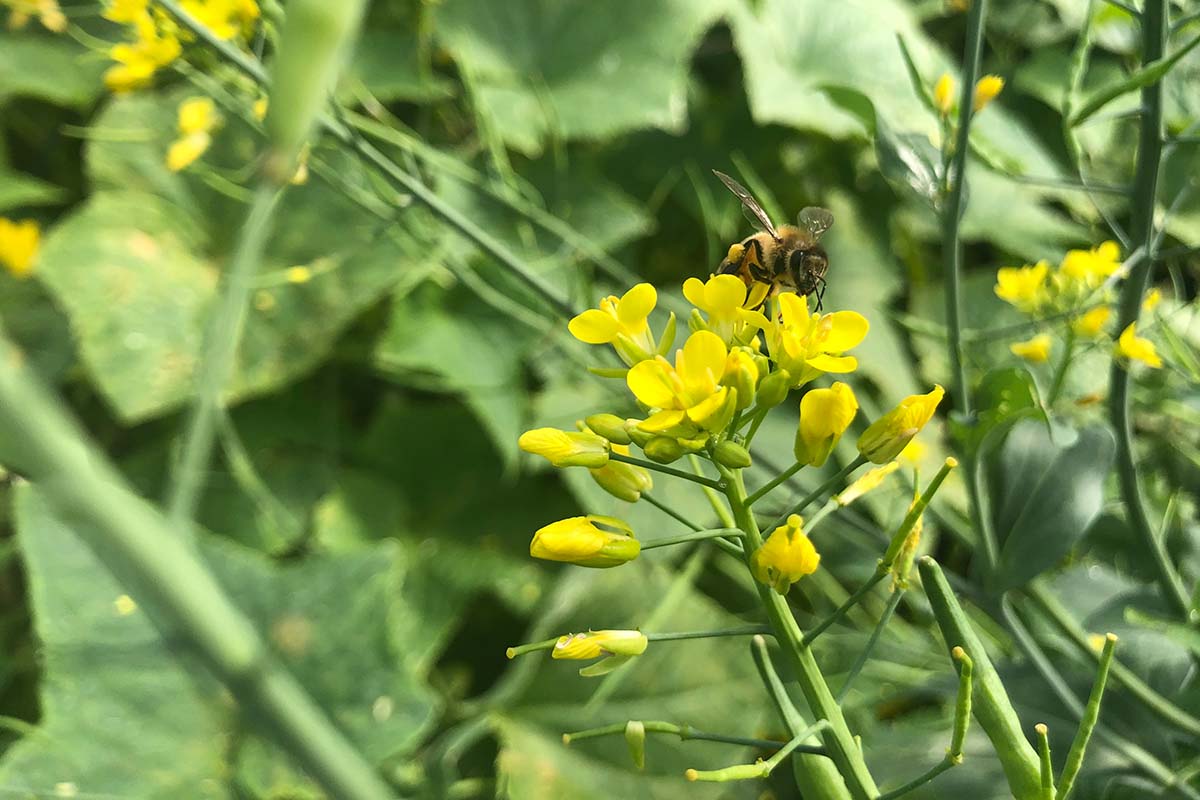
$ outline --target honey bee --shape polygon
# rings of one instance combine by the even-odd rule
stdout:
[[[774,225],[759,203],[739,182],[719,171],[712,171],[742,203],[745,215],[758,230],[754,235],[730,246],[727,256],[718,267],[717,274],[736,274],[750,287],[756,281],[772,285],[772,294],[782,291],[792,291],[805,296],[817,295],[816,309],[820,310],[826,284],[825,275],[829,266],[827,253],[819,243],[821,237],[832,225],[835,219],[829,210],[818,207],[806,207],[799,212],[796,225]]]

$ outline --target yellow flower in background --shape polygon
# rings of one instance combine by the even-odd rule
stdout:
[[[252,115],[260,122],[264,120],[268,110],[268,98],[263,97],[254,101],[252,108]]]
[[[214,35],[223,40],[230,40],[241,34],[249,34],[260,14],[257,4],[251,0],[182,0],[181,5],[185,11],[195,19],[205,25]]]
[[[979,79],[975,86],[973,100],[973,108],[975,112],[981,111],[999,95],[1005,84],[1002,77],[992,74],[988,74]]]
[[[913,395],[902,400],[898,406],[885,414],[869,426],[859,438],[857,445],[860,453],[873,463],[880,464],[894,459],[921,429],[929,422],[944,395],[944,390],[939,384],[925,395]]]
[[[1087,338],[1093,338],[1101,333],[1111,316],[1111,309],[1107,306],[1101,306],[1090,310],[1074,321],[1072,325],[1073,329],[1077,335]]]
[[[598,308],[585,311],[573,318],[568,325],[569,332],[577,339],[589,344],[612,344],[620,356],[630,366],[651,357],[655,350],[655,344],[647,319],[657,304],[657,293],[654,287],[646,282],[633,287],[619,299],[612,295],[601,300]]]
[[[798,515],[794,514],[789,516],[785,524],[775,529],[751,557],[752,570],[757,580],[771,587],[779,594],[786,594],[792,584],[817,570],[821,558],[815,547],[803,531],[803,519]]]
[[[889,475],[899,469],[900,465],[898,461],[892,461],[884,465],[873,468],[852,483],[844,490],[833,498],[839,506],[847,506],[868,492],[878,488]]]
[[[179,107],[177,127],[181,136],[169,146],[166,158],[166,164],[171,171],[177,172],[187,167],[202,155],[211,144],[211,131],[220,120],[214,102],[208,97],[186,99]]]
[[[690,278],[683,284],[683,293],[690,303],[708,315],[707,324],[709,329],[729,344],[746,328],[749,322],[757,316],[751,313],[763,303],[770,289],[770,285],[757,282],[748,289],[742,279],[735,275],[713,275],[706,283],[697,278]]]
[[[1119,336],[1115,349],[1117,355],[1130,361],[1140,362],[1151,368],[1161,368],[1163,363],[1156,351],[1155,345],[1150,340],[1136,336],[1136,323],[1131,323]]]
[[[596,434],[589,432],[564,431],[556,428],[545,427],[528,431],[522,434],[518,441],[519,447],[526,452],[546,458],[553,466],[561,468],[576,466],[599,468],[605,466],[609,460],[609,442]]]
[[[138,22],[149,13],[149,0],[112,0],[101,15],[111,21],[121,24],[134,24]]]
[[[1117,272],[1121,265],[1119,245],[1112,241],[1107,241],[1089,250],[1070,250],[1064,257],[1060,266],[1060,271],[1069,278],[1080,281],[1090,287],[1098,286],[1107,278]]]
[[[916,439],[912,439],[904,448],[898,456],[899,460],[906,463],[910,466],[917,467],[924,458],[928,451],[928,446]]]
[[[635,657],[644,653],[648,646],[648,639],[645,634],[635,630],[600,630],[568,635],[559,637],[552,651],[552,659],[586,660],[596,658],[603,658],[600,662],[580,670],[580,676],[593,677],[608,673]]]
[[[819,467],[824,463],[857,413],[858,403],[850,387],[842,382],[834,382],[830,388],[813,389],[805,394],[800,403],[800,419],[794,446],[795,457],[798,462]]]
[[[942,75],[935,84],[933,92],[934,105],[942,116],[948,116],[952,111],[954,104],[955,81],[948,72]]]
[[[640,402],[657,411],[638,426],[641,430],[654,433],[665,433],[689,422],[710,432],[718,432],[729,422],[733,412],[729,389],[719,384],[725,371],[728,352],[721,338],[710,331],[697,331],[690,336],[683,347],[677,353],[674,367],[662,356],[640,362],[631,368],[627,375],[627,385]]]
[[[146,25],[139,25],[139,31],[148,30],[145,34],[139,33],[138,42],[117,44],[110,49],[109,56],[118,63],[110,68],[103,74],[105,85],[112,91],[118,93],[127,92],[149,85],[156,71],[177,59],[182,51],[178,38],[174,34],[159,35],[151,22]]]
[[[57,0],[4,0],[0,5],[8,6],[9,10],[8,27],[12,30],[17,30],[26,26],[31,18],[36,16],[43,27],[48,30],[55,33],[61,33],[67,29],[67,18],[62,12]]]
[[[1052,338],[1047,334],[1039,334],[1026,341],[1010,344],[1010,351],[1015,355],[1032,363],[1043,363],[1049,360],[1052,344]]]
[[[598,515],[573,517],[555,522],[536,531],[530,545],[531,556],[545,560],[564,562],[592,568],[608,568],[620,565],[636,558],[640,552],[640,546],[629,525],[616,518]]]
[[[40,245],[40,228],[34,220],[14,221],[0,216],[0,262],[11,275],[18,279],[24,279],[32,273]]]
[[[1152,312],[1160,303],[1163,296],[1159,288],[1155,287],[1148,292],[1143,300],[1142,306],[1142,310],[1146,312]]]
[[[779,314],[773,322],[766,321],[766,334],[770,348],[771,358],[793,378],[792,387],[800,386],[825,373],[849,373],[858,367],[855,357],[841,355],[863,342],[870,324],[862,315],[852,311],[839,311],[824,315],[809,312],[806,298],[789,292],[778,295]]]
[[[1030,313],[1036,310],[1047,299],[1046,280],[1050,266],[1044,261],[1040,261],[1036,264],[1019,267],[1004,267],[997,271],[997,282],[994,291],[997,296],[1024,312]]]

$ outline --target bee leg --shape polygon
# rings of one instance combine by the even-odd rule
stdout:
[[[827,283],[823,276],[816,279],[819,283],[819,287],[817,290],[817,301],[815,310],[819,312],[822,309],[823,297],[827,287]]]

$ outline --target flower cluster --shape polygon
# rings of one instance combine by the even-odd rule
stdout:
[[[1045,259],[1032,265],[999,268],[994,293],[1021,312],[1036,320],[1061,317],[1070,318],[1067,344],[1062,358],[1069,359],[1075,339],[1091,341],[1106,335],[1107,326],[1113,315],[1111,304],[1113,300],[1112,281],[1123,273],[1119,246],[1115,242],[1107,241],[1091,249],[1068,251],[1055,269]],[[1119,357],[1157,368],[1162,364],[1151,341],[1136,336],[1134,326],[1130,325],[1118,337],[1113,351]],[[1014,355],[1035,364],[1049,361],[1054,348],[1054,339],[1049,333],[1041,332],[1029,339],[1012,343],[1009,348]],[[1147,295],[1142,309],[1152,311],[1162,298],[1156,288]]]
[[[166,163],[169,169],[174,172],[180,171],[188,166],[207,150],[211,142],[211,131],[218,123],[220,118],[211,99],[207,98],[190,98],[180,105],[178,113],[178,129],[180,137],[171,144],[167,152]]]
[[[56,0],[3,0],[1,4],[9,9],[8,27],[15,30],[25,27],[32,18],[36,17],[44,28],[55,33],[63,33],[67,27],[67,19]]]
[[[935,84],[933,91],[933,103],[941,117],[948,117],[956,111],[956,88],[955,81],[949,73],[944,73]],[[1000,76],[989,74],[980,78],[976,83],[973,95],[973,110],[977,112],[981,111],[999,95],[1005,84],[1004,80]]]
[[[131,40],[114,45],[108,53],[116,63],[104,75],[105,85],[114,92],[127,92],[149,85],[158,71],[174,62],[182,53],[182,45],[189,38],[162,9],[152,8],[149,0],[112,0],[102,16],[128,28]],[[180,5],[187,14],[205,26],[219,39],[230,40],[249,35],[261,12],[255,0],[183,0]]]

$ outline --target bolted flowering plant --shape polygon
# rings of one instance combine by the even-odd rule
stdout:
[[[510,648],[509,657],[548,649],[554,659],[602,659],[580,671],[586,677],[603,674],[642,655],[651,642],[770,632],[780,644],[820,722],[790,747],[817,733],[835,769],[812,780],[829,784],[814,797],[878,797],[860,749],[808,648],[814,639],[889,574],[894,599],[905,591],[920,541],[921,513],[956,462],[949,460],[923,491],[919,489],[900,528],[892,532],[868,585],[827,620],[802,631],[786,597],[793,586],[821,568],[822,523],[900,469],[899,454],[915,450],[914,439],[933,416],[944,394],[941,387],[907,398],[862,430],[857,439],[857,453],[815,492],[797,501],[782,498],[787,480],[832,462],[839,444],[859,416],[859,402],[845,378],[859,367],[853,351],[868,335],[868,320],[856,311],[813,312],[806,297],[784,292],[771,297],[766,285],[747,286],[734,275],[716,275],[706,281],[692,278],[682,288],[691,304],[688,336],[675,348],[675,317],[671,315],[657,337],[651,319],[659,297],[650,284],[639,284],[620,296],[610,296],[570,321],[570,334],[585,343],[612,347],[624,368],[594,367],[590,371],[625,383],[627,405],[598,409],[571,430],[537,427],[520,436],[520,447],[560,468],[583,467],[609,493],[629,503],[647,502],[665,511],[664,524],[687,524],[684,532],[635,531],[621,519],[591,514],[549,522],[534,533],[529,552],[537,558],[591,568],[616,568],[657,549],[673,546],[711,546],[740,563],[758,589],[763,624],[747,630],[656,633],[598,628]],[[751,447],[768,412],[785,405],[800,413],[794,439],[795,462],[751,491],[746,487],[756,460]],[[687,481],[708,494],[716,525],[693,523],[655,497],[655,480]],[[722,781],[763,776],[762,765],[741,765],[713,770],[689,770],[689,780]],[[630,721],[565,737],[574,740],[632,730],[640,736],[672,727]],[[612,624],[597,607],[595,625]],[[872,461],[877,467],[854,476]]]

